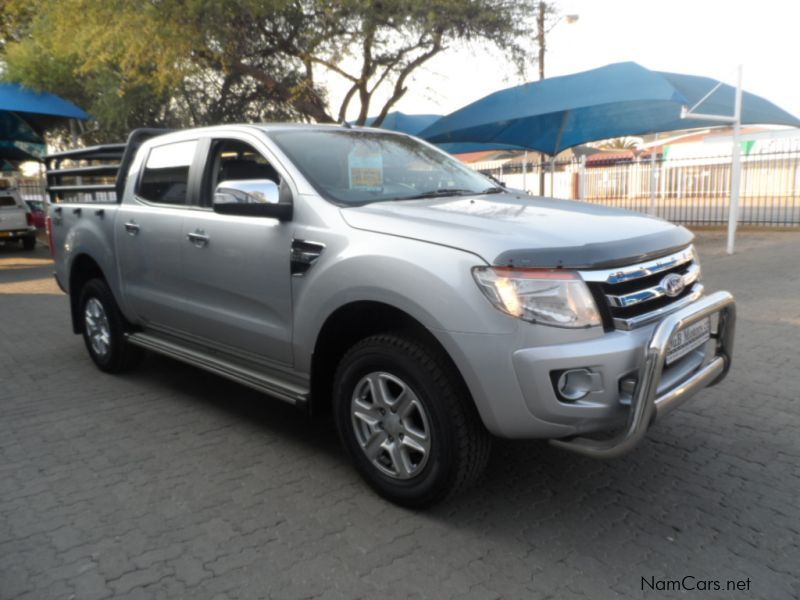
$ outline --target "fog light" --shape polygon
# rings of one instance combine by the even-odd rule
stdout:
[[[592,391],[598,390],[600,375],[584,368],[565,370],[558,379],[557,384],[557,388],[560,395],[566,400],[575,401],[582,399]]]

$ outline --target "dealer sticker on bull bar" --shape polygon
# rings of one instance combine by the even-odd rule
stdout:
[[[670,341],[667,351],[665,363],[668,365],[685,356],[695,349],[701,346],[710,339],[710,318],[706,318],[675,333]]]

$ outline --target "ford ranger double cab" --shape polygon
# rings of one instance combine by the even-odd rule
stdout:
[[[73,331],[83,336],[90,357],[101,370],[116,373],[135,365],[143,350],[185,361],[315,413],[330,410],[342,442],[360,475],[381,495],[406,506],[424,506],[443,500],[476,480],[486,463],[492,437],[548,439],[558,447],[598,458],[618,457],[636,448],[651,424],[702,389],[720,381],[730,368],[735,322],[735,302],[728,292],[705,293],[692,234],[683,227],[635,213],[582,202],[533,197],[509,191],[427,143],[400,133],[344,126],[266,124],[222,126],[170,132],[137,129],[125,144],[74,150],[49,156],[50,230],[59,286],[69,295]]]

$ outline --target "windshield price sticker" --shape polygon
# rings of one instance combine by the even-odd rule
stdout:
[[[357,151],[353,151],[348,155],[349,189],[368,191],[381,191],[383,186],[383,174],[382,155],[379,153],[366,153]]]

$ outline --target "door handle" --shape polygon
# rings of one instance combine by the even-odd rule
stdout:
[[[128,234],[133,236],[138,234],[140,230],[140,225],[133,221],[124,223],[124,228]]]
[[[206,246],[209,242],[210,238],[204,231],[199,230],[187,234],[187,239],[193,244],[197,247],[202,247]]]

